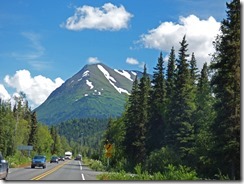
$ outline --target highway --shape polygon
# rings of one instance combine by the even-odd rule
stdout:
[[[47,167],[45,169],[36,167],[32,169],[30,166],[22,168],[10,168],[10,170],[7,179],[9,181],[20,181],[35,180],[39,180],[60,181],[70,181],[93,180],[97,180],[96,177],[99,174],[101,174],[101,172],[97,172],[92,170],[88,167],[82,164],[82,161],[71,160],[67,160],[65,161],[59,161],[59,163],[47,163]]]

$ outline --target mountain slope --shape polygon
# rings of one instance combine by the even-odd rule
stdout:
[[[99,63],[100,64],[87,65],[82,68],[79,72],[69,79],[58,88],[52,92],[45,102],[35,109],[37,116],[38,120],[46,124],[53,124],[61,121],[65,121],[74,118],[89,118],[93,117],[98,118],[104,118],[111,117],[120,116],[124,108],[125,103],[126,99],[130,93],[132,86],[132,84],[136,76],[141,77],[141,72],[135,71],[129,71],[112,69],[107,66],[103,64]]]

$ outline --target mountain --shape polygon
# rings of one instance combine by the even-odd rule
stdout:
[[[73,76],[67,80],[58,88],[52,92],[45,102],[35,109],[37,113],[38,121],[42,122],[46,124],[53,124],[71,119],[78,118],[102,118],[115,117],[120,116],[124,109],[126,99],[130,93],[132,86],[132,84],[136,76],[141,77],[142,73],[138,71],[133,71],[112,69],[109,67],[101,63],[97,63],[99,64],[86,65],[77,73]]]

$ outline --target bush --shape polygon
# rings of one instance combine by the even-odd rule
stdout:
[[[98,171],[104,171],[105,170],[105,166],[103,165],[101,161],[97,160],[89,159],[85,157],[84,159],[83,157],[83,162],[87,165],[93,170]]]
[[[8,161],[10,169],[11,168],[13,168],[18,167],[24,164],[30,164],[31,160],[32,159],[26,156],[22,155],[22,153],[18,151],[18,152],[15,153],[15,155],[6,157],[7,162]]]
[[[148,173],[152,173],[161,172],[165,170],[165,168],[170,164],[177,165],[181,164],[180,163],[179,157],[169,148],[167,147],[163,147],[159,150],[153,151],[150,155],[146,162],[145,169],[146,170],[150,172]]]

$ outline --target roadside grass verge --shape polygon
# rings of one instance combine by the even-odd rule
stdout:
[[[124,171],[118,172],[104,173],[98,176],[97,178],[100,180],[123,180],[128,181],[135,180],[133,181],[144,180],[152,181],[165,180],[171,180],[175,181],[180,180],[184,181],[195,180],[200,180],[200,178],[198,178],[196,172],[191,170],[188,168],[184,166],[181,166],[181,165],[177,167],[172,165],[168,165],[163,172],[159,172],[151,174],[150,174],[146,171],[142,172],[141,166],[139,165],[138,164],[135,168],[135,173],[127,173]]]

